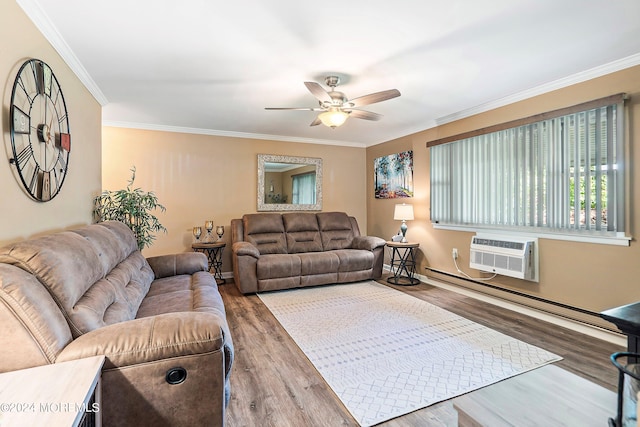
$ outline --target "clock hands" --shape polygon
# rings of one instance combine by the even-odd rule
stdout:
[[[52,113],[52,116],[48,126],[47,127],[47,144],[51,141],[52,133],[52,128],[53,118],[54,118]]]

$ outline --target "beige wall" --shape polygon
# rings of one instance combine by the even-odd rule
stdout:
[[[481,272],[469,268],[469,246],[472,233],[440,230],[434,229],[429,220],[429,153],[425,142],[572,105],[613,94],[624,92],[632,96],[628,104],[628,127],[630,131],[627,141],[631,152],[630,162],[627,166],[628,180],[628,234],[633,236],[640,221],[640,176],[633,170],[640,161],[640,150],[633,148],[640,138],[640,67],[636,67],[549,93],[389,142],[367,148],[367,209],[369,233],[389,236],[397,231],[399,223],[393,220],[393,207],[398,200],[376,200],[373,196],[373,160],[378,157],[410,149],[414,150],[414,174],[415,198],[402,200],[414,205],[416,219],[409,222],[408,239],[421,243],[418,273],[434,276],[424,268],[429,267],[458,276],[451,257],[452,247],[459,248],[459,265],[462,270],[475,277],[482,276]],[[536,283],[499,276],[490,283],[500,287],[598,313],[604,309],[640,300],[640,246],[634,238],[630,247],[623,247],[542,239],[539,242],[540,268],[540,282]],[[455,283],[498,295],[507,299],[519,299],[505,292],[496,291],[464,281],[451,280]]]
[[[344,211],[356,217],[362,230],[366,230],[366,206],[365,149],[314,144],[285,142],[130,129],[105,127],[103,131],[103,188],[113,190],[125,187],[131,166],[137,167],[136,185],[147,191],[154,191],[167,209],[165,213],[158,213],[158,217],[168,230],[168,234],[159,234],[153,246],[144,250],[144,256],[189,251],[192,239],[191,230],[194,225],[203,225],[206,220],[212,219],[215,225],[223,225],[228,229],[231,219],[240,217],[245,213],[257,212],[257,154],[285,155],[323,158],[323,211]],[[229,273],[232,269],[228,249],[224,251],[223,271]],[[226,233],[222,240],[230,243],[230,233]]]
[[[101,191],[101,162],[100,155],[101,133],[101,107],[20,8],[14,1],[2,1],[0,8],[0,78],[2,82],[2,119],[0,123],[4,148],[0,158],[0,194],[2,217],[0,224],[0,245],[38,234],[90,223],[92,218],[92,198]],[[29,58],[39,58],[51,66],[62,88],[69,112],[72,138],[72,149],[67,177],[60,193],[50,202],[40,203],[30,199],[24,191],[14,166],[9,165],[8,159],[12,157],[9,122],[9,108],[12,88],[18,69]]]

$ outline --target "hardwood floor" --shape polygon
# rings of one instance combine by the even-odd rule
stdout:
[[[228,282],[220,288],[225,305],[236,353],[231,379],[232,393],[227,416],[227,425],[231,427],[246,426],[358,426],[356,422],[301,351],[256,295],[241,295],[233,283]],[[546,322],[453,292],[422,283],[413,287],[389,286],[441,307],[476,322],[555,353],[564,358],[557,365],[613,391],[617,388],[617,372],[608,359],[611,354],[624,348]],[[449,400],[380,424],[385,427],[416,426],[457,426],[457,414]]]

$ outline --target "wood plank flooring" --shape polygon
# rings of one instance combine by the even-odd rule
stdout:
[[[248,426],[296,426],[359,426],[294,342],[256,295],[242,295],[228,279],[227,284],[218,286],[224,301],[236,352],[231,379],[232,393],[227,416],[227,425],[231,427]],[[389,286],[441,307],[476,322],[555,353],[565,358],[556,365],[613,391],[617,388],[617,372],[609,360],[609,355],[624,348],[555,325],[450,291],[422,283],[413,287]],[[452,427],[457,425],[457,415],[450,400],[380,424],[385,427],[415,426]]]

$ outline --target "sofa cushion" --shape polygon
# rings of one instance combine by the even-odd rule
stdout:
[[[273,214],[265,213],[263,214],[247,214],[243,215],[244,240],[252,244],[257,247],[261,254],[283,254],[287,253],[285,233],[283,222],[281,214]]]
[[[289,254],[269,254],[267,255],[262,255],[257,263],[256,270],[258,280],[288,277],[300,276],[301,272],[301,263],[299,255]]]
[[[286,232],[287,246],[287,251],[291,254],[296,253],[317,252],[323,250],[316,214],[312,213],[287,213],[282,215],[284,227]]]
[[[322,244],[325,251],[330,250],[350,248],[355,234],[352,227],[351,221],[346,213],[342,212],[324,212],[316,214],[321,234]]]
[[[338,269],[339,272],[369,270],[373,268],[374,256],[373,252],[353,249],[342,249],[338,250],[332,251],[338,258],[340,262]]]
[[[217,313],[222,319],[226,317],[224,306],[214,278],[210,273],[201,271],[190,275],[179,275],[158,279],[153,282],[137,313],[137,318],[145,317],[174,312],[190,312],[195,311]]]
[[[301,275],[305,276],[310,275],[314,275],[328,273],[334,273],[338,271],[340,260],[335,251],[327,251],[329,252],[311,253],[303,253],[297,254],[301,262]]]

